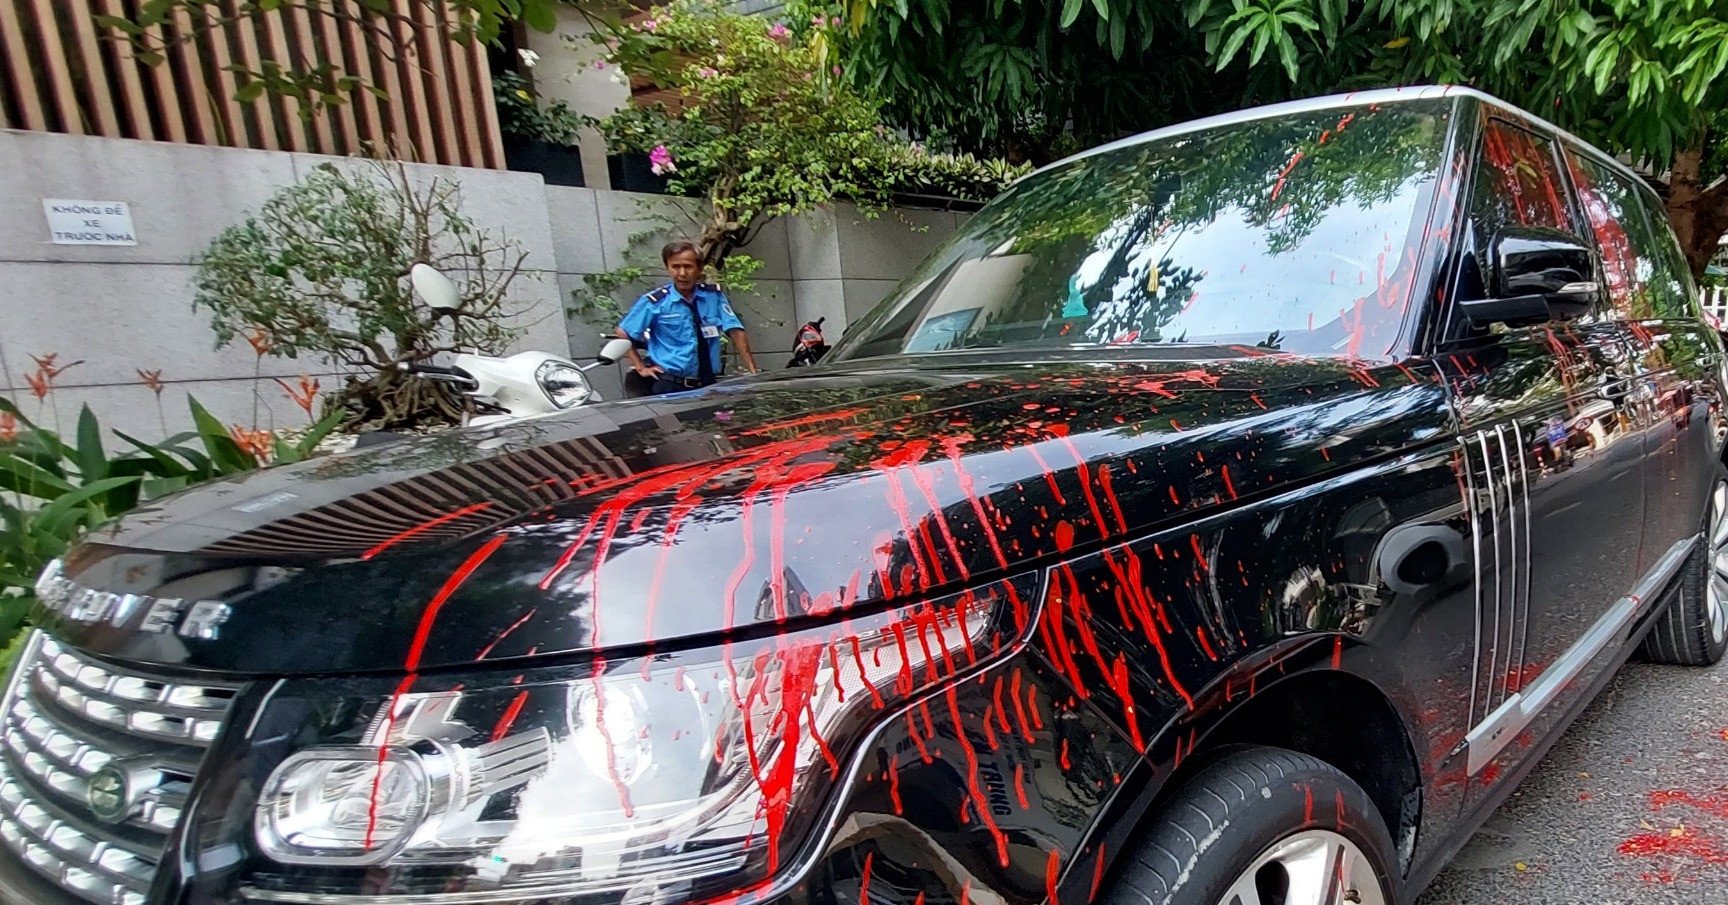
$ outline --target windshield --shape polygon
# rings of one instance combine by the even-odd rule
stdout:
[[[983,349],[1169,345],[1244,346],[1308,355],[1383,356],[1394,348],[1405,315],[1443,150],[1451,101],[1416,101],[1295,113],[1191,132],[1099,153],[1029,177],[972,217],[944,247],[857,324],[836,349],[836,359]]]

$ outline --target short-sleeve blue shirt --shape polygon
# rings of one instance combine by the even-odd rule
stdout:
[[[641,295],[619,325],[621,330],[637,342],[646,341],[648,356],[670,375],[687,378],[699,378],[697,352],[697,332],[690,308],[673,284],[667,284]],[[712,284],[703,283],[696,286],[693,293],[704,327],[714,328],[707,344],[714,375],[721,373],[722,361],[720,336],[731,330],[744,328],[724,293]]]

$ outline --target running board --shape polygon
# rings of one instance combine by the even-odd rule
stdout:
[[[1510,741],[1518,735],[1580,674],[1631,626],[1643,603],[1666,588],[1691,554],[1701,535],[1693,535],[1676,543],[1630,594],[1620,599],[1562,656],[1549,666],[1534,683],[1509,697],[1466,735],[1468,775],[1474,775],[1495,759]]]

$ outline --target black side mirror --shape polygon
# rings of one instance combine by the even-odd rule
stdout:
[[[1596,280],[1596,252],[1580,238],[1564,231],[1539,227],[1507,227],[1495,235],[1489,247],[1493,298],[1460,302],[1464,314],[1476,327],[1498,322],[1514,324],[1576,318],[1588,312],[1599,300],[1602,291]]]

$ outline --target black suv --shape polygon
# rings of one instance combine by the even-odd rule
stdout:
[[[1408,903],[1635,648],[1659,662],[1711,664],[1723,653],[1728,533],[1721,340],[1698,320],[1695,291],[1656,197],[1625,167],[1540,120],[1469,90],[1426,88],[1305,101],[1167,129],[1093,151],[1029,176],[983,210],[814,368],[367,450],[205,486],[134,514],[80,546],[41,579],[37,626],[6,697],[0,778],[0,898],[10,905],[459,905],[494,903],[915,905]]]

